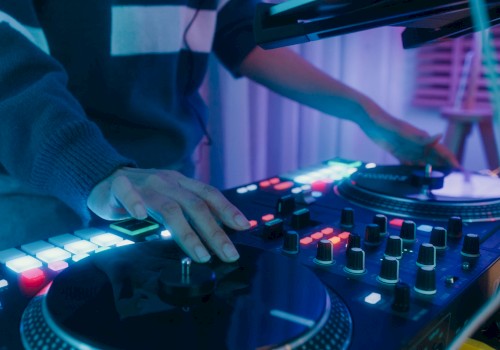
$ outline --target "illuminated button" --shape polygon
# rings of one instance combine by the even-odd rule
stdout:
[[[239,194],[243,194],[248,192],[248,189],[245,187],[241,187],[239,188],[235,191]]]
[[[401,227],[403,223],[404,220],[402,219],[395,219],[397,218],[390,220],[389,223],[391,226],[396,227]]]
[[[136,243],[134,242],[133,241],[124,239],[123,241],[117,243],[116,246],[117,247],[124,246],[134,244]]]
[[[276,190],[281,191],[288,189],[294,186],[294,182],[290,181],[284,181],[286,182],[282,182],[275,185],[274,186],[273,188]]]
[[[68,262],[64,261],[53,261],[55,262],[51,262],[48,264],[48,268],[53,271],[57,272],[65,269],[69,266]]]
[[[339,238],[345,240],[346,238],[347,240],[350,235],[350,232],[345,231],[341,233],[338,236]]]
[[[74,234],[82,239],[86,240],[90,240],[93,237],[100,234],[106,233],[104,230],[96,228],[85,228],[87,229],[82,229],[74,232]]]
[[[72,261],[77,262],[90,256],[88,255],[90,254],[82,253],[81,254],[77,254],[72,257]]]
[[[334,229],[330,227],[328,227],[321,230],[321,232],[325,235],[329,235],[333,233],[334,231]]]
[[[109,246],[104,246],[97,248],[95,251],[95,253],[98,253],[111,249]]]
[[[274,219],[274,215],[272,214],[267,214],[263,216],[261,217],[263,218],[261,218],[263,222],[268,222]]]
[[[425,232],[431,232],[433,228],[433,226],[427,225],[419,225],[417,228],[418,231]]]
[[[47,263],[50,263],[56,261],[60,261],[68,259],[72,256],[69,252],[58,247],[54,247],[49,249],[48,249],[38,252],[36,255],[37,258]]]
[[[323,180],[320,180],[313,182],[311,185],[312,190],[314,191],[325,192],[327,189],[328,183]]]
[[[93,243],[98,244],[96,245],[107,247],[112,246],[119,242],[123,240],[123,238],[114,234],[110,233],[105,233],[98,235],[94,236],[89,240]]]
[[[303,191],[302,188],[296,187],[294,188],[292,188],[291,192],[294,194],[298,194],[302,192]]]
[[[257,190],[258,186],[255,184],[249,184],[251,185],[247,185],[246,188],[249,191],[253,191]]]
[[[275,185],[279,183],[280,183],[280,179],[276,177],[274,178],[269,179],[269,183],[273,185]]]
[[[312,191],[311,193],[312,197],[317,198],[321,197],[323,194],[322,192],[316,191]]]
[[[81,240],[76,242],[70,243],[64,246],[64,249],[76,255],[87,253],[94,251],[99,247],[97,245],[86,240]]]
[[[319,232],[318,232],[311,234],[310,237],[315,240],[319,240],[323,238],[323,233]]]
[[[41,288],[43,285],[45,281],[45,274],[41,269],[35,268],[24,272],[21,274],[21,278],[20,282],[22,288]]]
[[[64,247],[67,244],[75,242],[80,240],[80,238],[79,238],[74,235],[66,233],[67,234],[63,234],[49,238],[48,241],[56,246],[60,247]]]
[[[172,236],[171,231],[167,229],[160,231],[160,235],[162,239],[170,239]],[[120,241],[116,243],[116,246],[120,246],[122,245],[121,242],[123,241]]]
[[[265,180],[263,182],[262,180],[259,184],[260,187],[265,188],[271,186],[271,183],[269,181]]]
[[[35,255],[39,252],[54,247],[53,245],[47,242],[40,240],[27,244],[21,245],[21,249],[27,253],[31,255]]]
[[[26,256],[26,253],[23,252],[15,248],[11,248],[4,250],[0,251],[0,262],[4,265],[7,261]]]
[[[8,287],[8,281],[5,279],[0,279],[0,291],[7,287]]]
[[[42,266],[42,262],[39,260],[35,258],[28,255],[21,257],[6,262],[6,266],[13,271],[17,273],[21,273],[28,270],[40,267]]]
[[[307,245],[313,242],[313,239],[310,237],[305,237],[301,239],[300,238],[300,243],[303,245]]]
[[[381,301],[381,294],[373,292],[364,298],[364,301],[369,304],[374,305]]]
[[[366,169],[371,169],[376,167],[377,166],[376,163],[367,163],[365,166]]]
[[[342,240],[337,236],[329,238],[329,241],[333,243],[331,244],[335,244],[334,245],[339,243]]]
[[[257,226],[258,224],[259,223],[255,220],[249,220],[250,226],[250,228],[253,228]]]

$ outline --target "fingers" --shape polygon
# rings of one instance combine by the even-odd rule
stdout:
[[[126,176],[121,175],[116,177],[112,180],[111,187],[111,193],[115,198],[124,208],[131,215],[135,218],[141,220],[146,219],[147,217],[146,209],[141,196],[134,187],[130,181]]]

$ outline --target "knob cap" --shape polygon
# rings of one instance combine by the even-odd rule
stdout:
[[[302,229],[308,226],[310,222],[310,213],[309,209],[305,208],[304,208],[297,210],[292,213],[291,221],[291,225],[293,229],[298,230]]]
[[[373,223],[378,225],[380,229],[380,235],[384,236],[387,235],[387,218],[385,215],[381,214],[376,214],[373,219]]]
[[[400,312],[405,312],[409,311],[410,301],[410,287],[407,283],[400,282],[395,285],[394,294],[394,298],[393,302],[391,306],[393,310]]]
[[[290,254],[297,254],[299,251],[299,236],[297,232],[295,231],[286,231],[284,235],[282,250],[284,252]]]
[[[365,272],[365,252],[360,248],[355,247],[348,250],[347,254],[347,258],[346,265],[344,268],[345,271],[352,274],[361,274]]]
[[[479,251],[480,244],[480,240],[478,235],[476,234],[468,233],[464,238],[463,244],[461,252],[462,255],[468,257],[476,257],[480,256],[480,249]]]
[[[436,265],[436,250],[435,248],[432,244],[428,243],[424,243],[420,246],[419,250],[416,264],[419,266],[428,266],[435,267]]]
[[[368,224],[365,229],[365,234],[364,243],[369,246],[376,246],[380,244],[381,242],[380,227],[376,224]]]
[[[436,278],[435,269],[430,266],[422,266],[417,269],[416,282],[414,288],[416,292],[427,295],[431,295],[436,293]]]
[[[463,225],[461,217],[457,216],[452,216],[454,217],[450,217],[448,221],[447,234],[449,238],[457,239],[461,239],[463,230]]]
[[[404,243],[411,243],[415,241],[416,237],[416,223],[410,220],[405,220],[402,225],[401,228],[400,232],[400,236]]]
[[[291,214],[295,209],[295,197],[292,195],[286,195],[279,198],[276,204],[276,212],[278,216],[287,216]]]
[[[264,224],[263,233],[263,237],[270,240],[276,239],[282,237],[284,233],[284,223],[282,219],[277,218],[267,222]]]
[[[393,257],[399,259],[402,257],[403,246],[403,242],[401,238],[398,236],[392,235],[388,238],[384,255],[388,257]]]
[[[346,254],[348,253],[351,248],[360,248],[361,246],[361,238],[358,234],[352,233],[348,236],[348,237],[346,249]]]
[[[328,265],[333,263],[333,243],[328,240],[324,239],[319,242],[318,241],[316,257],[314,260],[317,264],[324,265]]]
[[[434,227],[431,232],[430,243],[438,250],[442,250],[446,249],[447,245],[447,231],[445,228],[441,227]]]
[[[354,226],[354,210],[351,208],[347,207],[342,209],[341,216],[340,224],[343,229],[347,229],[355,227]]]
[[[377,276],[377,280],[384,283],[393,284],[397,283],[399,280],[399,261],[394,257],[384,257],[382,261],[379,275]]]

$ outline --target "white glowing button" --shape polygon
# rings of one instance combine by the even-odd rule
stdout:
[[[249,191],[253,191],[257,190],[258,186],[255,184],[251,184],[247,186],[246,185],[246,189]]]
[[[313,197],[318,198],[322,196],[323,195],[322,192],[317,191],[313,191],[311,194]]]
[[[95,244],[85,240],[81,240],[76,242],[70,243],[64,246],[64,249],[72,253],[77,255],[91,252],[98,248],[99,247]]]
[[[7,287],[8,285],[8,281],[4,279],[0,279],[0,290]]]
[[[294,187],[296,188],[292,188],[291,192],[294,194],[298,194],[302,192],[303,191],[302,188],[298,187]]]
[[[419,225],[417,228],[417,230],[424,232],[431,232],[433,228],[432,226],[428,225]]]
[[[237,189],[236,192],[240,194],[243,194],[248,192],[248,189],[245,187],[241,187]]]
[[[69,266],[69,264],[65,261],[56,261],[48,263],[48,267],[49,269],[56,272],[63,270]]]
[[[64,234],[63,234],[49,238],[48,241],[56,246],[60,247],[64,247],[67,244],[75,242],[80,240],[80,238],[68,233]]]
[[[130,240],[125,239],[122,241],[117,243],[116,246],[117,247],[124,246],[134,244],[136,243]]]
[[[56,261],[60,261],[68,259],[72,256],[69,252],[58,247],[54,247],[37,253],[36,256],[39,259],[47,263],[50,263]]]
[[[82,239],[87,240],[89,240],[93,237],[100,234],[107,233],[104,230],[95,228],[89,228],[85,229],[82,229],[74,232],[74,234]]]
[[[364,298],[364,300],[365,302],[373,305],[378,303],[381,299],[381,294],[373,292]]]
[[[123,240],[123,238],[114,234],[110,233],[103,233],[105,234],[96,235],[89,240],[93,243],[98,244],[96,245],[107,247],[115,245],[119,242]]]
[[[365,168],[368,169],[375,168],[377,166],[376,163],[369,163],[365,165]]]
[[[54,247],[53,245],[47,242],[40,240],[27,244],[21,245],[21,249],[27,253],[31,255],[35,255],[39,252]]]
[[[17,273],[21,273],[25,271],[40,267],[42,266],[42,262],[39,260],[27,255],[13,260],[7,261],[6,266],[13,271]]]
[[[109,246],[102,246],[104,247],[100,247],[95,250],[95,253],[98,253],[111,249]]]
[[[313,181],[314,180],[310,177],[306,175],[300,175],[296,177],[295,177],[293,181],[297,183],[304,184],[311,184]]]
[[[311,185],[309,184],[305,184],[301,186],[302,190],[306,191],[311,189]]]
[[[161,231],[160,235],[162,239],[170,239],[172,236],[171,232],[167,229],[166,229],[162,231]]]
[[[23,252],[15,248],[11,248],[4,250],[0,251],[0,262],[4,265],[7,261],[12,260],[21,257],[26,256],[26,253]]]
[[[72,259],[75,262],[77,262],[90,256],[88,255],[90,254],[83,253],[82,254],[78,254],[73,256]]]
[[[354,173],[359,169],[355,168],[351,168],[349,169],[348,169],[347,173],[350,175]]]

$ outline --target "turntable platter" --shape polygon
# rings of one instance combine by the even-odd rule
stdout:
[[[379,166],[371,169],[361,169],[339,184],[336,188],[337,193],[353,202],[362,206],[382,212],[399,216],[441,220],[447,220],[452,216],[461,216],[464,221],[486,221],[500,218],[500,178],[474,173],[470,174],[455,172],[444,174],[443,187],[434,189],[415,184],[414,174],[422,169],[409,166]]]
[[[187,287],[181,290],[177,282],[175,288],[164,288],[165,293],[182,290],[173,303],[159,292],[162,284],[169,283],[177,278],[176,269],[182,267],[177,254],[162,254],[158,260],[158,242],[147,242],[119,248],[96,254],[69,267],[55,279],[46,296],[34,298],[24,313],[21,327],[23,342],[27,348],[40,348],[40,341],[59,344],[58,348],[68,347],[110,349],[166,348],[171,349],[268,349],[285,347],[301,349],[321,340],[330,339],[330,349],[345,349],[349,343],[351,332],[351,319],[345,305],[335,294],[328,290],[310,270],[292,262],[286,257],[246,246],[238,246],[241,258],[234,264],[223,263],[214,258],[209,264],[192,264],[188,277],[180,277]],[[196,297],[184,298],[189,292]],[[147,259],[142,265],[136,259]],[[210,276],[216,277],[213,285]],[[166,247],[159,247],[163,253]]]

